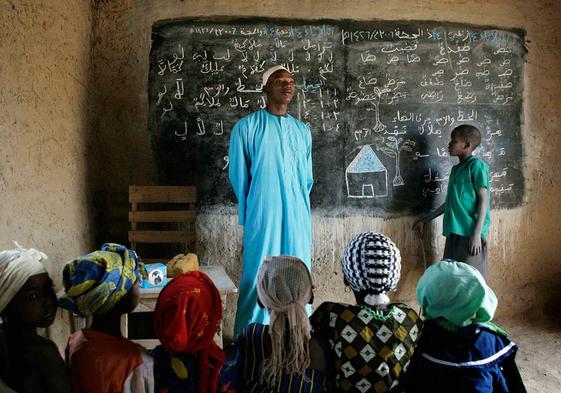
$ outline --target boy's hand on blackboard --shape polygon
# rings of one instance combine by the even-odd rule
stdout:
[[[478,255],[482,250],[481,238],[479,235],[475,234],[470,237],[469,250],[471,255]]]
[[[420,235],[422,237],[424,233],[424,223],[421,219],[417,219],[419,220],[416,220],[412,227],[412,229],[417,231]]]

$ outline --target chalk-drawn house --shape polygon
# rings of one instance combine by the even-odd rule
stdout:
[[[387,197],[388,193],[388,181],[387,170],[373,150],[369,145],[365,145],[345,170],[346,181],[348,198],[364,198]]]

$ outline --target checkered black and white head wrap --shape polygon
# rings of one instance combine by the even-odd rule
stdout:
[[[365,232],[357,235],[350,241],[345,250],[342,262],[344,275],[350,287],[356,292],[366,294],[365,303],[372,305],[378,305],[390,303],[386,293],[395,290],[400,279],[401,259],[400,252],[396,245],[385,235],[372,232]]]

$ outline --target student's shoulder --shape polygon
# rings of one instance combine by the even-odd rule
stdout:
[[[480,353],[495,357],[497,361],[509,356],[517,351],[518,347],[507,335],[506,331],[490,322],[485,323],[474,323],[472,326],[474,337],[474,343],[473,345]]]
[[[44,347],[48,348],[52,347],[56,348],[56,346],[54,342],[47,338],[41,336],[37,334],[29,334],[31,335],[26,335],[22,336],[24,341],[29,344],[38,347]]]
[[[495,324],[491,322],[484,323],[474,323],[475,328],[480,331],[484,334],[495,337],[499,340],[505,342],[510,342],[509,336],[506,330]]]
[[[476,322],[470,324],[466,326],[457,327],[446,321],[440,320],[427,320],[424,327],[423,334],[433,331],[442,339],[447,333],[454,339],[461,339],[467,342],[480,342],[487,343],[486,346],[490,342],[502,343],[502,345],[507,345],[511,342],[506,331],[491,322],[486,322],[482,323]],[[497,348],[494,344],[490,347]]]
[[[52,341],[39,335],[35,335],[27,341],[28,342],[23,343],[26,351],[32,353],[37,359],[41,359],[41,361],[61,361],[62,358],[56,344]]]
[[[238,336],[238,340],[243,339],[250,339],[255,336],[259,336],[263,333],[267,333],[268,331],[268,325],[264,325],[259,323],[250,323],[244,328]]]
[[[489,166],[487,162],[484,160],[476,156],[472,156],[472,158],[469,163],[469,165],[473,168],[482,168],[488,170]]]
[[[244,328],[237,336],[235,340],[235,345],[239,350],[243,350],[248,343],[260,343],[264,340],[268,340],[269,335],[268,332],[268,325],[264,325],[259,323],[251,323]]]
[[[330,302],[324,302],[314,311],[314,315],[336,315],[338,316],[342,314],[346,311],[357,313],[361,308],[361,306],[342,303]]]
[[[269,328],[268,327],[268,325],[263,324],[255,322],[253,323],[248,324],[244,330],[251,331],[258,331]]]
[[[399,310],[410,318],[415,320],[420,319],[420,315],[419,314],[415,309],[408,305],[404,303],[392,303],[388,306],[393,307],[394,307]]]

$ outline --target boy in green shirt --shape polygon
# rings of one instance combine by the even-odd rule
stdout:
[[[480,131],[475,127],[470,125],[460,125],[453,130],[448,148],[450,156],[455,156],[459,158],[459,163],[452,168],[449,178],[446,200],[444,204],[428,214],[419,217],[412,227],[418,230],[422,236],[425,223],[444,213],[443,226],[443,234],[446,238],[444,258],[451,259],[464,262],[476,268],[487,279],[488,268],[486,239],[490,220],[490,200],[489,171],[487,163],[471,154],[479,146],[481,139]]]

